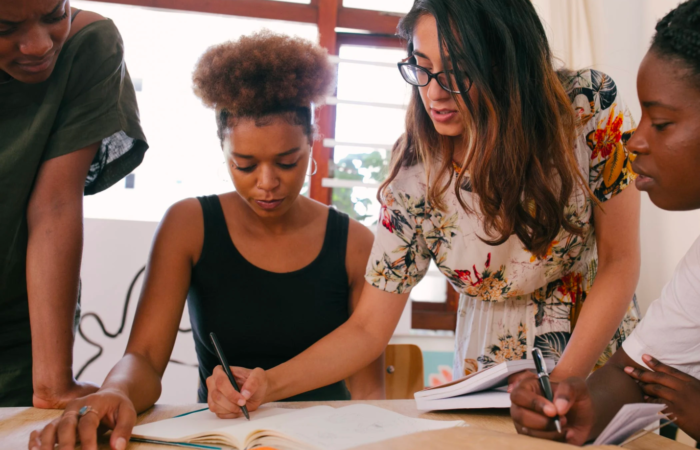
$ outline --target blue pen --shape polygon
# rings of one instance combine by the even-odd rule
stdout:
[[[553,399],[553,394],[544,358],[539,348],[535,348],[532,350],[532,354],[535,364],[537,373],[541,387],[544,393],[545,398],[551,402]],[[561,424],[558,417],[553,419],[558,433],[562,433]]]

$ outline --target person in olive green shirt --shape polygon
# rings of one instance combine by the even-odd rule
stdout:
[[[71,9],[68,0],[1,0],[0,5],[0,407],[27,406],[62,408],[69,400],[94,392],[98,387],[74,380],[72,370],[72,354],[79,293],[79,276],[82,251],[82,197],[108,188],[139,165],[148,146],[140,126],[134,89],[124,63],[122,40],[113,22],[94,13]]]

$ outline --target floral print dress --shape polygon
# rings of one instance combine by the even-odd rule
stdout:
[[[543,259],[532,255],[515,235],[499,246],[488,245],[478,238],[485,235],[475,196],[471,194],[468,182],[463,188],[463,199],[476,212],[469,214],[462,209],[452,188],[445,192],[445,210],[434,209],[428,204],[425,169],[420,164],[402,170],[389,187],[381,210],[377,233],[365,276],[372,285],[388,292],[407,293],[423,278],[432,260],[461,295],[455,339],[454,378],[460,377],[507,360],[529,358],[530,350],[538,346],[545,355],[558,361],[571,335],[578,313],[592,286],[597,270],[597,253],[592,214],[594,203],[582,189],[576,190],[565,212],[568,219],[584,229],[581,236],[571,234],[562,229]],[[615,82],[602,72],[586,70],[568,74],[565,87],[580,121],[580,130],[575,146],[576,157],[583,175],[598,201],[605,202],[626,188],[634,179],[628,154],[623,144],[633,134],[634,122],[626,106],[618,96]],[[617,331],[597,364],[602,365],[629,335],[640,318],[635,299],[630,299],[630,306]]]

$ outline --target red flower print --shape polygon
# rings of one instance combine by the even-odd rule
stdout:
[[[485,265],[486,268],[489,268],[491,260],[491,253],[488,253],[487,259]]]
[[[462,281],[466,281],[471,282],[471,272],[468,270],[455,270],[455,272]]]
[[[474,286],[481,284],[483,281],[483,280],[480,275],[475,266],[474,264],[473,266],[474,274],[477,280],[477,282],[471,284]]]
[[[562,284],[556,289],[562,296],[562,298],[569,296],[572,304],[575,304],[578,298],[580,298],[582,294],[582,286],[583,278],[581,274],[573,272],[564,276],[561,280]]]
[[[395,228],[391,220],[390,212],[388,210],[386,205],[383,205],[380,212],[381,222],[384,227],[392,233],[394,233]]]
[[[604,159],[608,158],[617,144],[622,139],[622,133],[621,129],[623,124],[624,118],[623,113],[615,115],[615,109],[612,107],[608,119],[604,127],[598,129],[593,133],[592,140],[589,134],[589,144],[593,151],[590,159],[595,159],[599,156]]]

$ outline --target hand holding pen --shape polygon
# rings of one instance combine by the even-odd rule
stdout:
[[[544,394],[545,398],[551,402],[553,401],[553,393],[546,365],[542,354],[540,348],[535,348],[532,350],[532,354],[535,364],[536,370],[540,385]],[[560,418],[558,416],[553,419],[558,433],[562,433]]]
[[[231,371],[226,358],[222,350],[222,348],[214,332],[210,332],[210,338],[211,340],[218,358],[221,364],[222,368],[231,384],[236,391],[241,392],[241,391]],[[240,408],[247,419],[250,420],[249,412],[245,405],[239,405]]]

